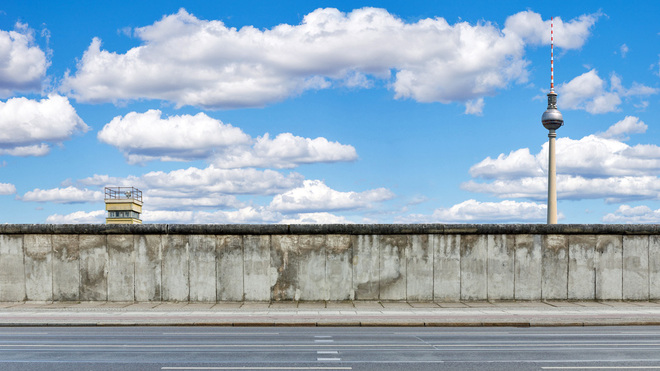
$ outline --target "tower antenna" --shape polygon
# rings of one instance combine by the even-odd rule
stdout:
[[[554,90],[554,41],[553,18],[551,16],[551,86],[550,91],[547,95],[548,99],[548,103],[546,111],[542,114],[542,124],[549,132],[549,145],[548,184],[547,224],[557,224],[557,207],[556,184],[555,142],[556,140],[556,130],[564,124],[563,117],[557,108],[557,95]]]
[[[551,92],[554,92],[554,38],[553,21],[553,17],[551,17]]]

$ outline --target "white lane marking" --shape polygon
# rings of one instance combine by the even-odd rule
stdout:
[[[213,336],[217,335],[221,336],[228,335],[236,335],[245,336],[256,335],[260,336],[267,335],[280,335],[280,333],[239,333],[225,332],[221,332],[219,333],[161,333],[164,335],[194,335]]]
[[[338,351],[317,351],[317,354],[338,354]]]
[[[335,341],[331,339],[330,339],[317,339],[313,341],[316,343],[331,343]]]
[[[330,335],[318,335],[313,337],[317,338],[332,338],[332,336]]]
[[[330,361],[341,361],[341,358],[317,358],[317,361],[323,362]]]
[[[48,333],[46,332],[0,332],[0,336],[22,336],[41,335],[48,335]]]
[[[162,367],[161,370],[352,370],[352,367]]]
[[[542,367],[542,369],[568,370],[575,370],[600,369],[598,370],[607,369],[618,369],[616,370],[625,369],[660,369],[660,366],[618,366],[614,367],[608,366],[581,366],[567,367],[556,366],[552,367]]]

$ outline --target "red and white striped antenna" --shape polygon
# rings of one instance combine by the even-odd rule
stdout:
[[[551,17],[551,92],[554,92],[554,41],[553,22],[553,17]]]

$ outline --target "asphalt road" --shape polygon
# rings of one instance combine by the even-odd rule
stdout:
[[[261,328],[207,327],[33,327],[0,328],[0,370],[246,370],[549,370],[660,370],[660,327],[639,327],[453,328],[368,328],[362,327],[334,328],[302,327],[296,328],[274,327]]]

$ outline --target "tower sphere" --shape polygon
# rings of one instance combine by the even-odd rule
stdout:
[[[548,94],[548,106],[546,110],[542,116],[542,123],[545,128],[549,130],[555,130],[562,126],[564,122],[563,117],[560,111],[556,108],[557,94],[552,91]]]

